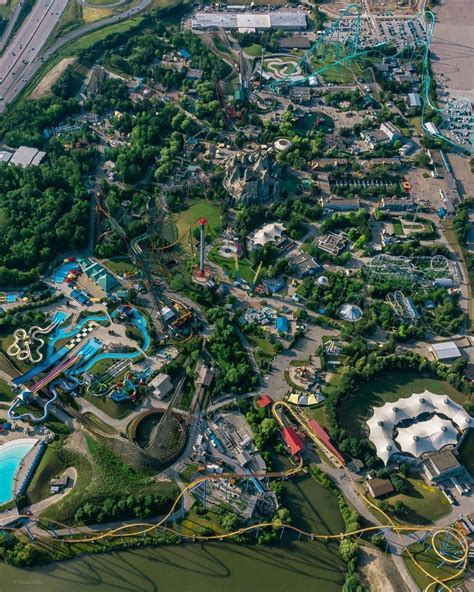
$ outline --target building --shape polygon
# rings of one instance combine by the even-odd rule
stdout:
[[[113,289],[117,287],[119,283],[113,274],[107,270],[97,262],[91,261],[83,270],[85,275],[94,282],[97,286],[105,295],[109,295]]]
[[[376,146],[384,144],[389,142],[389,138],[387,134],[383,131],[379,130],[370,130],[361,132],[361,137],[365,143],[372,151]]]
[[[324,235],[318,237],[314,239],[313,244],[314,245],[321,250],[330,254],[336,256],[342,251],[347,243],[347,235],[343,234],[344,233],[338,234],[329,232]]]
[[[446,479],[454,477],[461,477],[465,475],[465,470],[451,450],[444,450],[426,458],[422,464],[425,476],[428,481],[433,484],[437,484]]]
[[[408,105],[412,108],[416,108],[421,107],[421,99],[419,94],[417,93],[409,93],[408,96]]]
[[[172,383],[169,375],[163,373],[159,373],[153,380],[149,382],[148,386],[154,389],[156,395],[158,399],[164,399],[169,393],[173,391],[174,387]]]
[[[285,443],[288,447],[292,455],[297,456],[304,448],[304,444],[300,436],[296,432],[292,426],[288,426],[283,429],[281,434],[283,439]]]
[[[366,486],[369,493],[373,498],[380,498],[388,495],[394,492],[393,486],[390,480],[388,479],[373,478],[366,482]]]
[[[359,198],[354,198],[350,199],[340,198],[330,195],[328,199],[322,198],[320,199],[321,206],[330,210],[339,211],[357,211],[361,206]]]
[[[8,163],[24,168],[31,166],[36,166],[40,164],[43,159],[46,155],[46,153],[35,148],[24,146],[20,146],[14,153]]]
[[[290,36],[282,38],[279,42],[280,48],[285,49],[293,49],[298,50],[296,49],[305,50],[310,49],[311,43],[308,37],[304,36]]]
[[[387,464],[392,460],[394,456],[419,458],[433,452],[438,452],[448,446],[456,445],[461,434],[472,425],[472,419],[462,406],[453,401],[450,397],[443,395],[437,395],[425,390],[422,394],[415,393],[406,398],[374,408],[372,417],[366,421],[369,432],[369,438],[377,450],[377,456]]]
[[[290,88],[290,95],[293,102],[302,104],[307,103],[311,101],[311,91],[309,87],[305,86],[295,86]]]
[[[13,155],[13,153],[5,150],[1,150],[0,153],[0,164],[4,163],[8,163],[11,159]]]
[[[278,246],[282,241],[286,239],[286,234],[285,236],[286,229],[281,223],[271,223],[264,226],[249,236],[249,242],[252,249],[262,247],[269,243],[272,243]]]
[[[320,269],[320,265],[308,254],[303,252],[299,255],[293,256],[291,259],[291,264],[295,274],[299,279],[303,279],[311,275],[315,275],[318,271]]]
[[[305,12],[300,10],[288,11],[290,10],[277,10],[269,12],[249,12],[247,11],[238,13],[231,11],[196,11],[191,21],[191,27],[194,29],[224,29],[229,30],[236,29],[241,33],[249,32],[266,31],[272,29],[277,29],[285,31],[301,31],[305,30],[307,25]]]
[[[84,95],[89,98],[93,99],[98,93],[102,85],[106,78],[106,74],[104,69],[99,66],[95,66],[91,69],[85,84],[85,90]]]
[[[379,207],[392,212],[396,212],[407,211],[416,209],[416,205],[414,200],[412,196],[402,197],[395,196],[389,197],[383,197],[379,203]]]
[[[432,135],[436,135],[434,136],[440,135],[439,129],[437,127],[434,123],[429,121],[424,124],[425,129]]]
[[[438,343],[434,343],[431,347],[433,351],[433,354],[436,360],[443,361],[448,361],[456,359],[462,356],[461,352],[457,346],[452,340],[448,342]]]
[[[402,138],[402,135],[399,129],[393,124],[389,121],[383,122],[380,126],[380,130],[388,136],[390,142],[394,142],[397,140]]]
[[[257,401],[257,404],[259,408],[265,408],[272,404],[272,399],[266,394],[262,394]]]
[[[209,368],[205,365],[201,363],[196,380],[196,385],[201,386],[207,389],[211,387],[214,376],[214,368]]]
[[[279,198],[281,194],[281,168],[272,160],[266,154],[258,152],[251,154],[239,152],[229,158],[225,163],[225,172],[223,181],[223,185],[236,203],[241,203],[245,204],[252,201],[262,201],[275,200]]]

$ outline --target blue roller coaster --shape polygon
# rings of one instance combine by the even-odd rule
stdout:
[[[368,56],[378,57],[383,61],[389,58],[393,59],[401,56],[410,61],[417,51],[421,51],[422,69],[421,116],[421,126],[425,135],[447,143],[457,149],[473,151],[472,142],[469,148],[460,145],[440,133],[435,127],[428,125],[430,116],[433,112],[444,115],[448,109],[439,107],[430,95],[433,84],[430,60],[430,50],[436,19],[434,14],[429,9],[415,16],[408,22],[421,24],[425,33],[423,39],[416,39],[407,43],[397,51],[386,55],[383,51],[388,45],[387,41],[381,41],[368,47],[366,43],[361,41],[361,8],[355,4],[349,4],[331,26],[319,34],[318,38],[310,48],[286,71],[284,76],[271,82],[268,87],[275,93],[281,92],[281,87],[289,87],[307,83],[313,78],[335,68],[350,68],[358,59]],[[455,105],[460,112],[470,112],[470,100],[458,100]],[[295,73],[302,71],[302,75],[295,76]]]

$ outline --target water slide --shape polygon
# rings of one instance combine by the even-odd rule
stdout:
[[[45,335],[49,333],[60,323],[66,318],[66,314],[59,311],[54,315],[51,323],[47,327],[43,328],[39,326],[31,326],[28,331],[22,328],[16,329],[13,334],[14,340],[7,350],[8,355],[21,361],[26,360],[33,364],[37,364],[41,362],[44,357],[40,350],[44,344],[44,340],[37,335]],[[35,341],[39,343],[33,351],[31,347]]]
[[[69,353],[69,349],[64,346],[52,355],[47,357],[33,368],[24,374],[20,376],[13,379],[12,382],[13,385],[18,386],[30,381],[37,375],[46,371],[50,368],[56,364],[65,356]]]

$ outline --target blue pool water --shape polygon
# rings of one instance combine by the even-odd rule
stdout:
[[[105,315],[98,315],[94,316],[90,316],[83,318],[72,330],[70,325],[64,328],[58,328],[54,334],[51,337],[48,344],[48,357],[52,355],[54,351],[54,347],[57,341],[61,340],[65,338],[69,338],[73,337],[81,331],[81,330],[88,322],[93,321],[100,323],[108,320]]]
[[[8,303],[12,303],[16,302],[16,295],[14,294],[7,294],[6,297],[6,302]]]
[[[20,440],[9,442],[0,446],[0,504],[5,503],[13,499],[13,479],[22,459],[31,449],[37,441],[36,439],[20,439]]]
[[[62,283],[65,279],[71,270],[78,267],[78,263],[76,262],[69,262],[62,265],[55,271],[54,275],[54,279],[55,283]]]

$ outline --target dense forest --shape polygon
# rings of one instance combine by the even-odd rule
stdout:
[[[26,283],[36,278],[56,254],[84,246],[87,235],[87,224],[89,213],[89,205],[87,193],[81,178],[87,164],[77,159],[63,155],[53,159],[51,163],[25,169],[4,165],[0,167],[0,222],[2,229],[2,240],[0,244],[0,284],[9,285]]]

